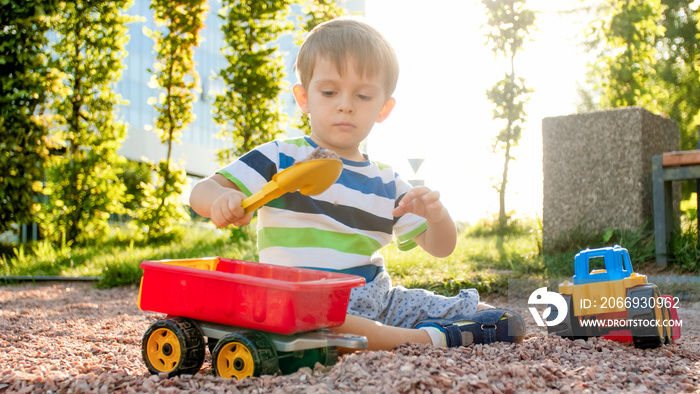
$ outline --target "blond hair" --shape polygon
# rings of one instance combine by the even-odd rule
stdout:
[[[355,17],[341,17],[317,25],[309,34],[300,49],[295,66],[297,77],[304,88],[308,90],[308,85],[312,77],[315,64],[318,58],[323,57],[335,64],[340,76],[344,74],[346,65],[348,60],[353,59],[359,75],[373,77],[383,70],[385,81],[384,86],[387,98],[392,95],[396,87],[399,71],[398,61],[391,45],[375,28]]]

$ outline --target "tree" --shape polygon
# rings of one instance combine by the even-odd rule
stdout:
[[[296,39],[298,46],[302,43],[304,38],[303,34],[310,32],[313,28],[322,23],[328,21],[345,14],[345,9],[337,5],[335,0],[313,0],[306,3],[306,5],[302,8],[302,12],[307,16],[300,35]],[[296,124],[297,128],[307,135],[311,135],[311,130],[308,115],[302,113],[298,111],[300,114],[299,123]]]
[[[46,34],[55,15],[58,1],[20,1],[12,0],[4,2],[0,10],[0,95],[0,205],[0,233],[9,230],[12,224],[27,224],[34,221],[39,208],[37,198],[43,189],[44,165],[49,153],[47,144],[48,130],[45,124],[45,118],[36,112],[45,103],[48,92],[60,90],[56,71],[47,67],[45,52],[48,42]]]
[[[283,79],[285,75],[283,62],[273,42],[283,34],[292,30],[293,24],[285,19],[289,9],[290,0],[225,0],[222,16],[225,20],[222,26],[226,44],[222,51],[228,62],[228,67],[220,71],[219,75],[227,86],[225,92],[216,96],[214,107],[214,119],[220,127],[220,137],[231,142],[231,146],[218,151],[219,163],[226,163],[240,156],[259,144],[273,140],[284,129],[280,124],[286,119],[279,109],[279,94],[283,86]]]
[[[504,163],[501,182],[495,187],[499,194],[499,229],[504,229],[507,225],[508,218],[505,206],[505,201],[508,172],[510,161],[514,159],[511,149],[519,143],[523,126],[526,121],[526,115],[524,107],[532,90],[526,87],[523,78],[516,76],[515,67],[515,57],[522,48],[527,35],[534,24],[536,14],[532,11],[524,8],[527,0],[482,0],[488,11],[488,26],[487,41],[492,43],[492,49],[496,56],[501,55],[505,57],[509,64],[509,69],[502,80],[498,81],[491,89],[486,92],[487,96],[494,106],[493,113],[493,119],[501,122],[504,126],[494,140],[494,151],[500,150],[504,152]]]
[[[697,8],[692,8],[693,0],[661,0],[664,9],[661,21],[665,33],[655,45],[660,54],[656,69],[656,74],[660,79],[667,92],[668,98],[660,102],[661,112],[665,113],[678,122],[681,136],[681,149],[696,149],[698,145],[698,135],[700,124],[700,13]]]
[[[700,124],[700,23],[698,10],[693,0],[617,0],[604,3],[597,3],[593,10],[597,15],[587,31],[588,46],[598,52],[596,62],[588,66],[587,78],[588,88],[579,92],[587,104],[580,109],[585,110],[611,108],[630,105],[642,106],[654,112],[667,115],[679,123],[681,149],[696,149],[698,145],[698,128]],[[683,184],[683,195],[689,195],[691,185]]]
[[[656,65],[658,54],[656,43],[663,36],[664,28],[659,22],[664,12],[660,0],[612,0],[601,4],[600,14],[603,19],[596,22],[588,35],[591,47],[600,46],[597,63],[589,69],[589,78],[594,81],[594,88],[600,92],[599,103],[600,108],[609,108],[638,105],[643,106],[652,111],[659,112],[659,102],[668,96],[656,81]]]
[[[146,34],[155,40],[156,59],[151,84],[158,87],[161,91],[158,98],[150,98],[159,114],[155,123],[155,129],[161,140],[167,147],[166,157],[152,167],[157,177],[156,184],[143,184],[144,196],[138,216],[138,221],[150,239],[168,235],[173,230],[173,226],[178,220],[189,219],[188,214],[179,200],[186,181],[186,173],[183,167],[172,162],[172,153],[173,143],[181,143],[182,133],[194,119],[193,107],[199,82],[199,77],[193,60],[195,48],[199,46],[202,38],[200,32],[204,26],[204,21],[209,8],[206,0],[153,0],[151,4],[156,24],[165,27],[165,32],[148,30]]]
[[[85,242],[105,236],[109,229],[108,220],[111,213],[122,213],[125,199],[124,186],[117,178],[116,164],[123,160],[116,152],[125,136],[125,126],[115,118],[115,105],[121,104],[121,97],[114,92],[114,86],[121,75],[124,48],[128,40],[125,24],[134,19],[121,13],[130,6],[131,0],[78,0],[74,2],[60,2],[59,13],[62,17],[55,29],[56,37],[53,47],[52,67],[64,71],[62,83],[69,89],[66,95],[53,95],[48,108],[56,116],[52,126],[60,154],[52,156],[48,167],[46,191],[50,199],[44,210],[42,226],[46,237],[54,241],[70,241]]]

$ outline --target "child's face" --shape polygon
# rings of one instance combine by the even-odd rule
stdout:
[[[313,141],[323,148],[332,150],[342,157],[351,160],[364,160],[359,149],[360,143],[367,137],[375,122],[381,122],[388,117],[394,104],[394,99],[386,96],[383,71],[372,77],[362,76],[358,74],[353,62],[349,60],[342,78],[334,63],[324,58],[318,58],[315,64],[313,75],[308,85],[308,92],[300,85],[295,85],[293,90],[296,100],[303,112],[309,114]]]

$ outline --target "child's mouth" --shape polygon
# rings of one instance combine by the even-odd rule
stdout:
[[[355,126],[353,124],[344,122],[340,122],[342,123],[336,123],[334,126],[341,129],[348,129],[346,130],[354,129]]]

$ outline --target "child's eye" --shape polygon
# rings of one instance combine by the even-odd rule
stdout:
[[[324,96],[331,97],[335,95],[335,92],[333,91],[321,91],[321,94]]]
[[[368,101],[372,99],[372,97],[370,96],[359,94],[357,96],[360,100],[364,101]]]

